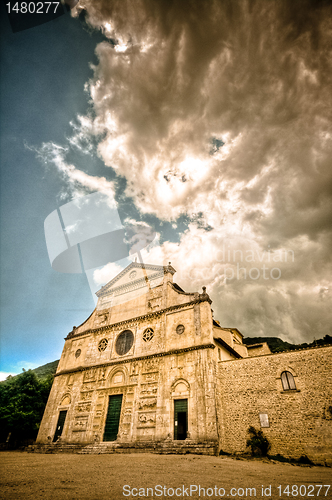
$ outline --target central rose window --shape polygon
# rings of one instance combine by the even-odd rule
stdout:
[[[116,342],[115,347],[116,353],[119,355],[123,355],[130,351],[134,341],[134,336],[131,330],[125,330],[118,336]]]

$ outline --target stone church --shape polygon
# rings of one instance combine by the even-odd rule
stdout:
[[[74,327],[67,337],[37,439],[37,446],[90,453],[106,453],[141,450],[170,453],[241,453],[245,451],[249,425],[262,430],[272,444],[271,453],[296,458],[305,455],[317,463],[332,463],[332,447],[332,346],[272,354],[266,343],[247,346],[243,344],[243,335],[235,328],[221,326],[213,316],[211,300],[204,286],[202,292],[188,293],[172,280],[176,270],[171,266],[148,265],[134,262],[97,292],[98,300],[95,310],[80,326]]]

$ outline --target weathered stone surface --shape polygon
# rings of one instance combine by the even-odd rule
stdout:
[[[201,293],[187,293],[173,283],[174,269],[170,266],[150,266],[133,263],[99,291],[97,308],[85,322],[68,334],[38,436],[36,450],[48,452],[81,450],[85,453],[112,453],[120,451],[158,450],[163,453],[193,453],[216,454],[221,449],[226,452],[241,452],[245,450],[248,426],[260,427],[260,414],[267,414],[270,427],[263,429],[272,444],[272,453],[298,457],[304,454],[314,460],[330,460],[332,444],[331,427],[331,347],[271,355],[267,347],[253,351],[249,358],[247,348],[242,342],[242,334],[235,328],[223,328],[212,318],[211,301],[205,290]],[[116,395],[122,399],[116,440],[104,442],[109,398]],[[283,391],[280,376],[284,370],[294,375],[296,390]],[[52,444],[60,412],[67,412],[61,435],[60,441]],[[181,410],[175,410],[176,400],[187,401]]]

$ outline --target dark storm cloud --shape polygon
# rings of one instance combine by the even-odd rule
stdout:
[[[182,214],[188,214],[194,222],[196,214],[202,213],[207,226],[214,229],[205,232],[193,222],[178,244],[163,244],[164,255],[172,256],[178,267],[216,269],[221,242],[232,240],[232,248],[260,251],[285,249],[294,252],[295,260],[279,264],[283,274],[280,280],[266,283],[263,277],[250,285],[235,281],[225,282],[218,273],[210,275],[209,282],[217,303],[222,295],[228,311],[218,305],[218,312],[226,320],[232,313],[236,321],[241,309],[246,333],[267,332],[282,333],[293,338],[310,338],[318,320],[323,332],[331,322],[327,312],[331,307],[331,263],[330,259],[332,196],[331,140],[332,4],[326,1],[227,1],[81,0],[80,9],[86,9],[88,22],[95,28],[102,29],[110,41],[99,44],[96,50],[99,62],[88,85],[95,114],[90,129],[105,135],[99,142],[99,153],[104,162],[127,180],[127,191],[141,211],[155,214],[161,219],[175,220]],[[162,258],[155,248],[149,257]],[[221,146],[211,149],[214,140]]]

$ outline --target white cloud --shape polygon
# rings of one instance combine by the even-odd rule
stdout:
[[[14,376],[18,374],[19,373],[9,372],[4,372],[0,371],[0,381],[4,381],[9,376]]]
[[[193,221],[178,243],[168,242],[145,251],[145,260],[158,263],[172,261],[178,269],[183,286],[191,290],[206,284],[214,297],[215,309],[226,326],[239,326],[247,334],[283,335],[290,339],[312,339],[314,332],[331,333],[331,277],[332,149],[330,117],[331,101],[330,83],[331,65],[326,52],[331,42],[332,8],[326,4],[316,8],[310,2],[304,12],[284,3],[218,2],[195,1],[188,16],[187,2],[152,2],[139,0],[133,9],[129,1],[81,0],[79,9],[85,9],[89,23],[117,42],[117,46],[105,41],[95,48],[99,63],[93,67],[94,75],[86,87],[90,93],[94,113],[85,120],[81,118],[72,143],[88,150],[93,136],[97,140],[99,154],[103,161],[127,181],[126,194],[132,197],[139,210],[176,224],[179,216],[184,214],[208,227],[208,232]],[[294,261],[276,263],[281,273],[280,279],[252,278],[248,281],[226,279],[223,262],[218,261],[221,246],[226,242],[231,251],[257,253],[286,251],[294,254]],[[107,180],[95,180],[60,161],[58,168],[73,186],[95,186]],[[244,262],[243,267],[246,272],[263,264],[259,262]],[[228,276],[237,271],[237,262],[227,262]]]
[[[85,196],[87,193],[92,192],[100,191],[108,194],[111,206],[114,207],[114,189],[113,182],[109,181],[104,177],[99,177],[90,175],[77,168],[73,165],[66,162],[66,155],[69,149],[52,143],[43,143],[40,148],[31,147],[27,147],[36,152],[38,158],[48,167],[51,165],[55,166],[59,174],[66,182],[66,189],[62,194],[62,199],[69,195],[74,198]]]
[[[108,263],[107,265],[100,269],[96,269],[93,274],[93,279],[95,283],[96,284],[102,286],[104,285],[112,279],[124,269],[119,265],[115,263]]]

